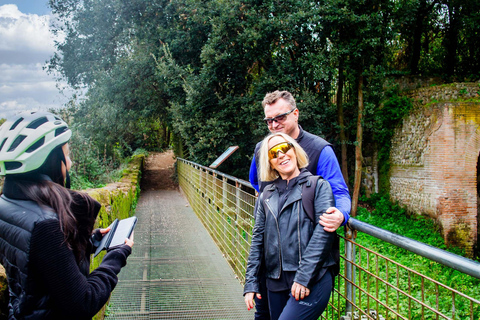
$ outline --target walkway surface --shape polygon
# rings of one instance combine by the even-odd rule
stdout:
[[[127,266],[123,268],[119,276],[120,280],[112,295],[105,319],[132,319],[136,320],[151,319],[253,319],[253,311],[247,311],[242,294],[243,288],[212,239],[178,189],[169,187],[161,189],[156,180],[157,186],[144,188],[142,182],[142,190],[136,210],[138,221],[135,229],[133,253],[128,260]],[[172,172],[172,167],[149,170],[148,161],[144,179],[169,179],[165,172]]]

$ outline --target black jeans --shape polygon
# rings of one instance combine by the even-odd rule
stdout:
[[[323,277],[310,289],[310,295],[302,300],[296,300],[291,294],[291,290],[276,292],[268,291],[268,295],[271,320],[317,320],[326,308],[332,291],[333,277],[331,271],[327,271]]]
[[[268,293],[266,285],[266,279],[264,269],[260,270],[259,286],[262,299],[258,299],[255,294],[254,298],[255,300],[255,306],[256,310],[254,319],[257,320],[270,320],[270,315],[268,299]]]

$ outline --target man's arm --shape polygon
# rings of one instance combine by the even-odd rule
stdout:
[[[259,185],[257,173],[257,169],[255,155],[254,153],[250,168],[249,175],[249,180],[253,188],[258,192],[259,192]]]
[[[327,146],[321,152],[317,166],[317,175],[321,175],[326,180],[330,183],[335,198],[336,208],[329,208],[326,212],[331,214],[322,216],[320,223],[324,226],[326,231],[334,232],[339,226],[346,224],[349,218],[349,214],[351,209],[351,199],[348,188],[345,182],[337,159],[332,147]]]

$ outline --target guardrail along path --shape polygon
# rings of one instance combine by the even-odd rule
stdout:
[[[142,185],[142,190],[136,210],[138,221],[134,235],[135,245],[126,267],[120,272],[118,285],[112,294],[105,319],[253,319],[253,311],[248,312],[243,301],[242,292],[243,288],[219,250],[185,199],[178,190],[152,190]],[[144,177],[151,179],[158,175],[149,173],[148,161]],[[157,170],[159,174],[163,171]]]

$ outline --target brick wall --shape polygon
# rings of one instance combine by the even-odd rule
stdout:
[[[416,103],[416,108],[403,122],[402,126],[397,128],[392,143],[391,158],[390,191],[391,197],[407,207],[410,211],[425,214],[435,219],[441,224],[446,241],[466,248],[470,256],[477,239],[477,165],[480,148],[480,102],[478,98],[480,90],[479,82],[470,84],[457,84],[420,89],[409,93]]]

